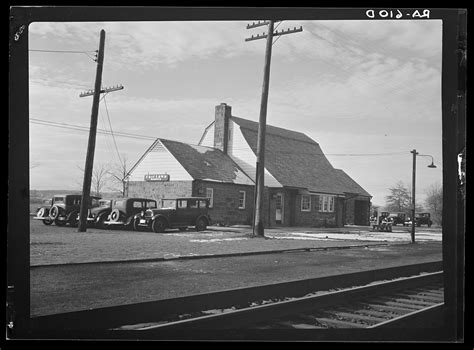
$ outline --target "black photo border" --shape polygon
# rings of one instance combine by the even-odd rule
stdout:
[[[450,342],[462,342],[464,338],[464,309],[465,298],[464,283],[465,263],[465,193],[460,183],[458,171],[458,154],[466,148],[466,78],[466,68],[463,62],[463,49],[465,45],[467,9],[444,9],[430,8],[430,18],[443,20],[442,73],[443,214],[443,257],[445,292],[445,317],[441,329],[401,329],[382,331],[358,330],[318,331],[233,331],[174,333],[161,334],[156,338],[144,338],[138,333],[128,332],[124,334],[92,331],[88,332],[68,331],[46,332],[33,329],[30,323],[30,254],[29,250],[30,236],[29,220],[25,220],[29,212],[29,157],[28,132],[29,128],[28,59],[28,26],[34,22],[80,22],[138,21],[239,20],[245,21],[266,19],[305,20],[371,20],[366,15],[366,10],[381,8],[255,7],[137,7],[75,6],[67,7],[49,6],[37,7],[20,6],[10,8],[9,57],[9,124],[8,177],[8,220],[6,252],[7,272],[6,284],[13,287],[7,296],[15,312],[14,327],[9,336],[9,340],[76,339],[92,340],[103,339],[183,340],[268,341],[308,341],[351,342],[355,341]]]

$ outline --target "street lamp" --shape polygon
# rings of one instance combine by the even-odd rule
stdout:
[[[419,154],[415,149],[409,152],[413,154],[413,162],[412,183],[412,213],[411,220],[412,224],[411,231],[411,239],[412,243],[415,243],[415,209],[416,211],[415,202],[415,193],[416,171],[416,156],[418,156],[431,157],[432,161],[430,165],[426,166],[429,168],[437,168],[435,167],[433,158],[431,155],[427,155]]]

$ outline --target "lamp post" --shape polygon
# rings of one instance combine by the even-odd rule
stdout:
[[[411,224],[412,222],[411,229],[411,239],[412,243],[415,243],[415,212],[416,208],[415,199],[415,194],[416,172],[416,156],[418,156],[431,157],[432,161],[430,165],[426,166],[429,168],[437,168],[435,167],[433,158],[431,155],[427,155],[419,154],[415,149],[409,152],[413,154],[413,160],[412,181],[412,207]]]

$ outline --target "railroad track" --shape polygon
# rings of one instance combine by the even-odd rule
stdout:
[[[162,330],[217,329],[323,329],[346,328],[369,328],[394,327],[405,324],[413,319],[422,320],[442,308],[444,300],[442,272],[434,272],[411,277],[405,277],[390,281],[375,282],[364,286],[335,291],[321,292],[298,298],[286,298],[279,300],[253,302],[252,306],[235,309],[229,309],[224,312],[217,310],[209,310],[187,315],[181,315],[183,319],[138,325],[117,329],[127,329],[149,333],[158,332]]]

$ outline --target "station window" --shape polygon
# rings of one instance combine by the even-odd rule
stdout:
[[[322,195],[320,196],[319,197],[319,211],[322,212],[334,212],[334,204],[335,198],[334,196],[330,196]]]
[[[311,197],[308,195],[302,195],[301,198],[301,211],[311,211]]]
[[[209,198],[209,208],[212,208],[213,206],[213,188],[206,188],[206,197]]]
[[[245,209],[246,192],[244,191],[239,191],[239,204],[238,208],[241,209]]]

